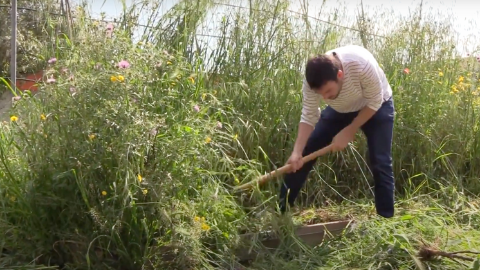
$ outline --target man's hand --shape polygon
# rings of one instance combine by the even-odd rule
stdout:
[[[364,107],[359,113],[356,118],[352,122],[352,123],[339,132],[332,140],[332,151],[336,152],[345,149],[348,144],[354,140],[356,132],[377,112],[369,107]]]
[[[291,164],[291,169],[287,171],[290,172],[295,172],[300,169],[303,165],[302,154],[297,152],[298,151],[293,151],[290,157],[287,162],[287,164]]]
[[[290,164],[292,165],[291,169],[287,171],[290,172],[295,172],[300,169],[303,165],[302,156],[303,158],[302,153],[304,149],[305,145],[313,130],[313,126],[310,125],[303,122],[299,123],[299,128],[297,138],[291,155],[287,162],[287,165]]]
[[[335,152],[340,151],[346,148],[348,144],[349,143],[353,141],[356,133],[358,129],[351,125],[349,125],[342,130],[333,138],[332,143],[332,151]]]

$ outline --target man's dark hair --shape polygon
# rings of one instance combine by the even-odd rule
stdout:
[[[329,81],[338,81],[337,75],[340,68],[339,60],[333,61],[324,54],[309,59],[306,65],[305,77],[307,82],[312,89],[321,87]],[[335,52],[333,55],[336,56]]]

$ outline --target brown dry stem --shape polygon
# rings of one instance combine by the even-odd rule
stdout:
[[[435,259],[439,257],[444,257],[456,262],[460,264],[462,264],[461,262],[456,259],[459,259],[471,262],[475,260],[472,258],[460,255],[458,254],[480,254],[480,252],[468,251],[447,252],[443,251],[425,245],[420,248],[418,255],[423,261],[429,261]]]

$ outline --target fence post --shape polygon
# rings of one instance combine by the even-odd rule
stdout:
[[[11,85],[15,92],[16,92],[16,85],[17,77],[16,79],[17,71],[17,0],[11,0],[11,27],[12,31],[11,36],[11,60],[10,65],[11,81]]]

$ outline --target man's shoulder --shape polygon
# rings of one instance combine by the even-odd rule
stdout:
[[[353,62],[359,62],[367,64],[367,62],[374,61],[375,59],[371,52],[365,48],[361,46],[357,45],[347,45],[345,46],[339,47],[328,51],[327,54],[332,54],[335,52],[344,63]]]
[[[347,45],[338,47],[333,49],[331,49],[326,52],[327,54],[331,54],[334,52],[338,54],[351,55],[365,56],[369,56],[372,55],[370,51],[364,47],[357,45],[356,45],[350,44],[352,45]]]
[[[338,56],[343,65],[345,70],[348,70],[350,74],[360,72],[368,71],[372,67],[378,66],[377,61],[371,52],[365,48],[361,46],[355,45],[347,45],[328,51],[331,53],[335,52]]]

